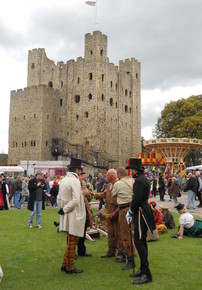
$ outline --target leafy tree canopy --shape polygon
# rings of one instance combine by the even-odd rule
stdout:
[[[164,137],[170,138],[171,137],[176,137],[180,138],[184,137],[191,138],[197,138],[202,139],[202,95],[197,96],[192,96],[187,99],[181,99],[175,102],[171,102],[165,106],[161,113],[161,115],[157,122],[154,133],[157,138]]]

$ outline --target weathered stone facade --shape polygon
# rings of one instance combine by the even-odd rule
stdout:
[[[65,152],[71,151],[80,155],[88,160],[88,152],[95,152],[95,159],[103,158],[117,161],[116,165],[125,165],[127,158],[140,152],[141,127],[140,64],[135,58],[119,61],[119,67],[109,62],[107,55],[107,36],[98,31],[85,35],[85,58],[79,57],[75,60],[55,63],[47,57],[44,49],[32,49],[28,55],[28,69],[27,88],[11,92],[10,105],[9,148],[9,164],[18,164],[20,160],[54,160],[53,151],[56,150],[55,155],[64,155],[60,159],[64,159]]]

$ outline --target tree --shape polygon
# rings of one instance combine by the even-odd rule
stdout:
[[[159,118],[155,127],[154,133],[157,138],[165,137],[166,138],[176,137],[177,138],[195,138],[202,139],[202,95],[197,96],[192,96],[187,99],[181,99],[177,101],[173,101],[166,105],[164,109],[162,110],[160,118]],[[201,152],[195,152],[191,151],[188,155],[186,159],[188,165],[193,165],[199,162],[202,157]]]
[[[175,137],[182,138],[182,137],[202,139],[202,95],[198,96],[193,96],[187,99],[183,99],[173,102],[171,102],[165,106],[161,113],[161,117],[159,118],[155,127],[154,133],[157,138],[164,137],[170,138],[171,137]]]

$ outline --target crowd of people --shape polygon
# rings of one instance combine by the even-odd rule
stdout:
[[[199,171],[189,173],[183,177],[177,174],[170,176],[154,170],[149,171],[144,169],[141,163],[141,159],[131,158],[126,168],[110,169],[104,175],[101,171],[95,176],[87,176],[82,167],[80,160],[72,158],[68,171],[65,177],[50,178],[38,171],[36,176],[11,178],[0,174],[0,210],[9,209],[11,205],[18,209],[22,208],[24,202],[27,201],[27,208],[31,211],[28,223],[29,228],[33,228],[33,220],[36,213],[36,227],[41,229],[41,212],[47,203],[53,207],[58,207],[59,222],[54,222],[59,231],[67,232],[67,247],[60,270],[68,274],[79,273],[84,271],[75,267],[75,260],[76,246],[78,256],[92,256],[86,250],[85,241],[87,229],[93,226],[93,214],[90,203],[93,197],[99,201],[98,212],[106,220],[106,229],[108,236],[108,245],[106,253],[100,257],[106,259],[114,257],[117,263],[124,263],[123,270],[135,269],[135,252],[137,251],[140,258],[140,269],[128,276],[136,278],[132,284],[144,284],[152,281],[152,275],[149,267],[147,241],[158,241],[160,235],[176,227],[172,214],[166,206],[160,206],[152,198],[159,195],[160,201],[164,202],[166,192],[180,214],[179,223],[179,230],[175,237],[182,239],[184,235],[202,237],[202,222],[197,220],[186,210],[190,208],[196,209],[196,197],[199,202],[198,207],[202,207],[202,182]],[[182,190],[188,193],[186,208],[177,199],[180,195]]]

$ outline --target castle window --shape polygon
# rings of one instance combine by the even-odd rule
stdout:
[[[113,106],[113,98],[110,98],[110,106]]]
[[[33,141],[31,139],[30,145],[33,146]]]
[[[131,72],[127,71],[127,75],[131,74],[129,73]]]
[[[63,99],[60,99],[60,107],[62,107],[63,103]]]
[[[34,118],[36,118],[36,114],[34,114]]]
[[[24,120],[26,119],[25,115],[23,116]]]
[[[138,73],[136,73],[136,79],[138,79]]]
[[[89,73],[89,80],[92,80],[93,78],[93,74],[91,73]]]
[[[61,81],[61,89],[63,86],[63,81]]]
[[[35,64],[33,62],[31,65],[32,70],[33,69],[35,68]]]
[[[128,90],[126,88],[125,90],[125,96],[129,95],[128,94]]]
[[[24,147],[24,143],[22,141],[22,147]]]
[[[103,56],[103,49],[100,50],[100,55]]]
[[[36,146],[36,141],[34,139],[33,144],[33,146]]]
[[[111,80],[110,85],[112,89],[113,86],[113,82]]]
[[[117,101],[115,104],[116,108],[118,107]]]
[[[125,105],[125,112],[128,112],[128,107],[129,106]]]
[[[48,141],[46,139],[46,148],[48,145]]]
[[[80,102],[80,95],[75,95],[75,102],[78,103]]]
[[[90,49],[90,54],[93,55],[93,51],[91,50]]]
[[[102,81],[104,81],[104,74],[102,74]]]
[[[80,81],[80,77],[77,78],[77,82],[79,85]]]
[[[91,92],[88,96],[89,101],[92,100],[92,95]]]
[[[87,119],[89,115],[88,112],[85,112],[85,116]]]
[[[53,82],[51,81],[49,81],[48,86],[52,88],[53,88]]]
[[[131,98],[132,96],[132,92],[130,90],[129,95]]]
[[[102,101],[104,101],[104,94],[102,94],[101,97]]]
[[[16,147],[18,147],[18,143],[16,141]]]
[[[49,118],[49,114],[47,114],[47,121]]]
[[[79,120],[79,115],[77,113],[76,118],[76,120]]]
[[[61,118],[60,116],[59,121],[61,124]]]

